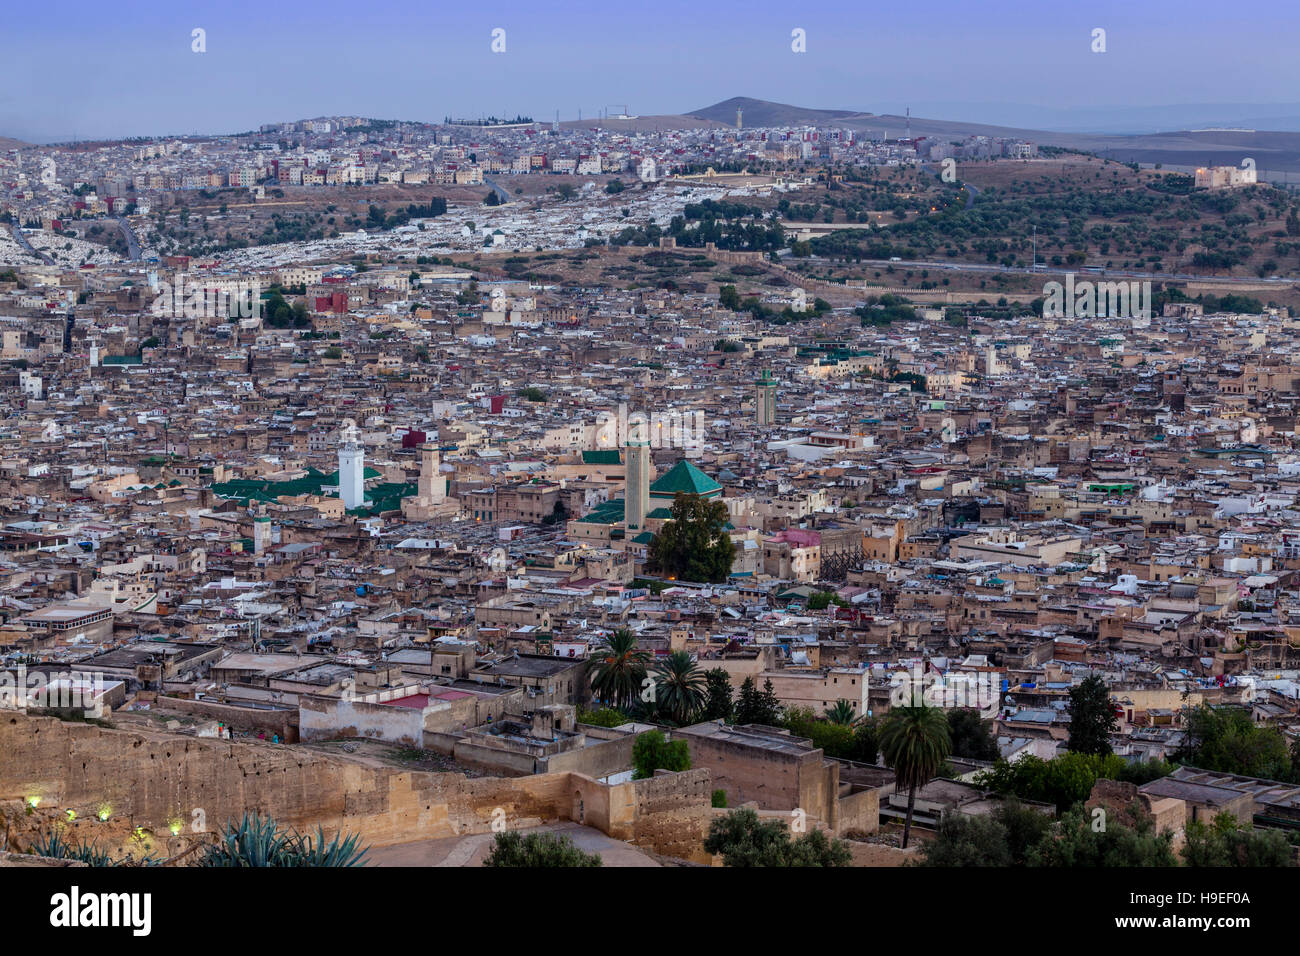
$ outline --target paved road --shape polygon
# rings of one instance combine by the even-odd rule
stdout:
[[[490,833],[427,840],[371,849],[367,858],[369,864],[375,866],[438,867],[481,866],[490,849],[494,836]],[[612,838],[595,829],[570,822],[563,822],[520,830],[521,833],[554,832],[569,837],[580,850],[601,854],[603,866],[661,867],[660,863],[634,846]]]
[[[483,181],[492,187],[503,204],[511,201],[511,197],[507,190],[491,179],[485,176]]]
[[[39,258],[47,265],[53,265],[54,261],[51,257],[44,253],[35,249],[30,243],[20,227],[15,224],[10,227],[12,235],[18,243],[22,246],[31,254]]]
[[[1119,269],[1103,269],[1098,272],[1089,271],[1083,268],[1053,267],[1041,266],[1037,269],[965,263],[942,262],[923,260],[865,260],[861,262],[897,267],[908,267],[979,273],[999,273],[1029,275],[1064,275],[1071,273],[1082,279],[1102,279],[1125,278],[1157,280],[1194,281],[1221,283],[1287,285],[1300,281],[1294,278],[1278,277],[1263,278],[1238,276],[1221,276],[1186,274],[1142,272]]]
[[[117,216],[115,220],[121,231],[127,243],[128,249],[128,257],[130,261],[139,261],[141,258],[141,248],[133,229],[126,218],[123,216]]]

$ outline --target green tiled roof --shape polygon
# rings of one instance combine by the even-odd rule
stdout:
[[[639,534],[632,539],[633,542],[639,544],[648,545],[653,540],[654,536],[653,534],[647,531]]]
[[[582,451],[582,460],[585,465],[617,465],[621,463],[619,449],[600,449]]]
[[[601,524],[618,524],[624,520],[624,499],[614,499],[600,504],[593,511],[577,520],[582,523]]]
[[[362,507],[348,510],[348,514],[359,516],[374,516],[386,511],[394,511],[400,509],[402,498],[414,496],[418,493],[418,485],[414,483],[396,483],[389,482],[376,485],[365,493],[369,504]]]
[[[337,485],[337,472],[332,476],[327,476],[313,468],[308,468],[304,477],[287,481],[274,481],[266,479],[237,479],[212,485],[212,492],[222,498],[255,499],[265,501],[273,501],[280,496],[298,496],[306,494],[320,495],[322,485]]]
[[[649,491],[652,496],[670,499],[679,493],[695,494],[708,497],[714,497],[721,493],[722,487],[689,462],[684,459],[650,485]]]
[[[661,519],[668,520],[672,518],[671,509],[664,507],[654,508],[647,516],[647,519]]]

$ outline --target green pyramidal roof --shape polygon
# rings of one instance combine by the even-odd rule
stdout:
[[[679,493],[695,494],[707,497],[715,497],[721,494],[722,486],[684,459],[650,485],[649,491],[652,496],[670,498]]]

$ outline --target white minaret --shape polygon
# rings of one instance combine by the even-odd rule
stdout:
[[[431,504],[437,504],[445,500],[446,484],[440,473],[440,452],[436,443],[427,442],[421,445],[422,461],[419,482],[419,497]]]
[[[353,420],[347,418],[341,431],[341,444],[339,450],[339,483],[340,495],[347,509],[359,508],[364,502],[364,448],[359,439],[357,428]]]

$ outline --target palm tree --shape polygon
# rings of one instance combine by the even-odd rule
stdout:
[[[909,792],[902,848],[907,848],[911,828],[916,791],[932,779],[950,752],[950,741],[946,716],[941,708],[926,706],[918,695],[911,705],[893,707],[882,722],[879,740],[880,748],[886,764],[896,772],[896,787],[907,787]]]
[[[590,662],[591,686],[605,702],[612,702],[616,708],[624,708],[635,698],[645,678],[649,656],[648,652],[638,648],[636,638],[628,629],[618,629],[594,649]]]
[[[824,714],[827,720],[834,724],[851,726],[858,721],[859,717],[852,705],[847,700],[841,699],[836,702],[834,706],[825,710]]]
[[[691,716],[700,710],[706,697],[706,677],[689,654],[684,651],[675,651],[657,665],[655,679],[655,701],[660,711],[669,716],[679,725],[687,722]]]

